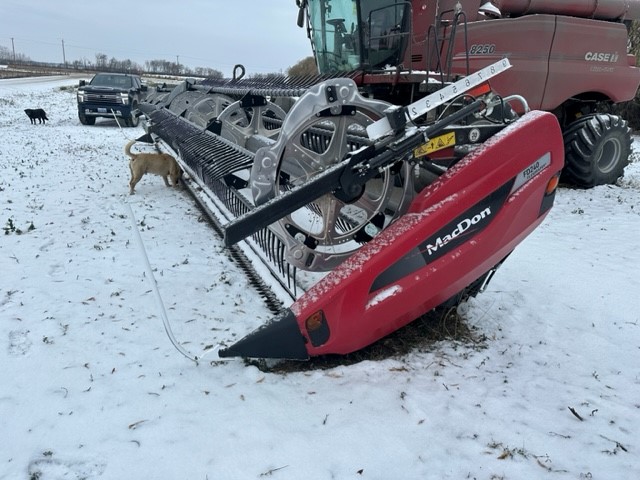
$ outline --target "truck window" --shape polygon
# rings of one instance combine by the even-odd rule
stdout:
[[[91,82],[91,85],[96,86],[104,86],[109,87],[124,88],[126,89],[131,88],[132,84],[131,77],[119,75],[106,75],[100,74],[95,76]]]

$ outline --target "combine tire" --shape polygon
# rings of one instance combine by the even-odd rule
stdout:
[[[584,188],[588,188],[604,184],[612,184],[623,175],[624,169],[628,164],[632,141],[630,130],[625,120],[618,116],[609,114],[598,114],[582,118],[571,124],[564,134],[565,156],[565,165],[562,176],[562,180],[570,184]]]

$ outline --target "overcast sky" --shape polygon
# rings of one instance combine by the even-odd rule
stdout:
[[[303,58],[312,54],[306,31],[296,26],[297,9],[295,0],[85,0],[0,0],[0,46],[12,50],[12,39],[16,54],[21,53],[36,61],[63,62],[63,43],[67,62],[86,59],[95,63],[97,52],[121,60],[129,59],[142,65],[147,60],[161,59],[184,64],[190,67],[207,67],[217,69],[229,76],[235,64],[243,63],[249,73],[283,72]]]

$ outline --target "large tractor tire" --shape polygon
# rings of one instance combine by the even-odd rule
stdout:
[[[565,165],[562,175],[562,181],[583,188],[589,188],[597,185],[612,184],[619,178],[623,176],[624,170],[628,164],[632,141],[630,128],[625,120],[618,116],[609,114],[596,114],[581,118],[569,126],[564,133],[565,159]]]

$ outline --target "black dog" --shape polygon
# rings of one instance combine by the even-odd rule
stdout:
[[[32,124],[36,124],[36,120],[38,120],[40,124],[41,123],[45,123],[45,120],[49,120],[44,110],[40,108],[36,109],[25,109],[24,111],[30,119],[31,123]]]

